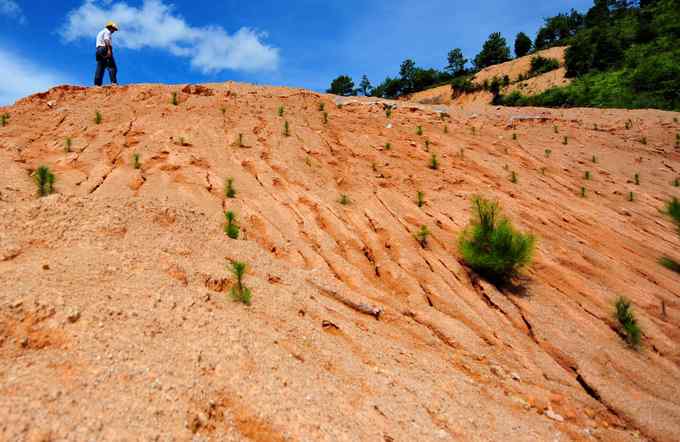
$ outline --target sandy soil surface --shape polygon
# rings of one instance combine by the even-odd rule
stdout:
[[[481,84],[486,80],[491,80],[494,76],[501,78],[507,74],[513,83],[502,91],[505,94],[518,90],[526,95],[535,95],[553,87],[568,85],[571,80],[564,77],[566,70],[562,67],[558,69],[520,82],[515,82],[520,75],[527,75],[531,66],[531,59],[537,56],[557,59],[563,66],[566,47],[554,47],[501,64],[488,67],[480,71],[475,77],[475,83]],[[419,92],[407,97],[406,100],[425,104],[443,104],[461,106],[468,106],[472,104],[488,104],[492,98],[491,92],[481,91],[463,95],[452,99],[451,88],[448,84]]]
[[[0,110],[12,116],[0,139],[0,441],[86,440],[423,441],[434,440],[501,441],[674,441],[680,433],[680,277],[656,263],[663,254],[680,258],[680,239],[659,208],[680,191],[670,183],[680,175],[680,151],[674,147],[679,115],[662,111],[509,109],[480,106],[450,108],[356,98],[342,99],[306,91],[228,83],[192,87],[148,85],[95,89],[61,87]],[[471,217],[470,198],[476,194],[498,199],[515,224],[541,238],[523,292],[503,292],[475,277],[460,261],[455,242]],[[639,352],[626,347],[613,316],[613,301],[623,294],[631,299],[645,335]],[[234,281],[227,267],[235,259],[249,264],[244,283],[254,292],[251,307],[233,302],[227,294]],[[30,173],[46,164],[56,173],[56,194],[37,199]],[[235,210],[242,235],[233,241],[224,234],[224,210]],[[421,248],[413,235],[422,224],[433,232],[426,249]],[[237,198],[224,198],[226,178],[233,177]],[[438,154],[440,169],[426,167],[431,153]],[[415,192],[424,191],[426,204],[419,209]],[[141,168],[133,168],[133,153],[139,153]],[[171,92],[178,92],[179,105],[171,105]],[[102,113],[102,124],[93,123],[97,109]],[[71,152],[65,152],[65,139],[72,138]],[[396,105],[389,119],[384,109]],[[351,204],[337,202],[344,193]],[[324,125],[321,103],[329,117]]]

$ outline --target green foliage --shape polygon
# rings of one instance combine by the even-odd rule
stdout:
[[[422,126],[417,126],[416,129],[416,134],[420,136],[424,135],[423,134],[423,131]]]
[[[646,145],[647,145],[647,138],[643,136],[642,138],[641,136],[640,142],[641,144]]]
[[[359,87],[359,91],[361,91],[362,95],[367,96],[371,94],[372,89],[373,89],[369,80],[367,76],[363,74]]]
[[[628,119],[625,123],[625,128],[626,130],[630,130],[631,129],[633,124],[632,120]]]
[[[517,34],[514,45],[514,49],[516,57],[522,57],[526,55],[531,51],[533,44],[531,40],[523,31]]]
[[[323,123],[326,124],[328,123],[328,112],[323,112]]]
[[[559,132],[559,129],[557,125],[554,125],[553,127],[555,135],[556,134],[560,133]]]
[[[284,125],[283,135],[286,137],[290,136],[289,123],[290,122],[286,121],[285,120]]]
[[[455,48],[448,53],[447,58],[448,64],[444,69],[454,76],[459,76],[465,72],[465,66],[468,60],[464,58],[463,51],[459,48]]]
[[[284,106],[279,106],[277,110],[277,114],[279,117],[283,117],[285,111]]]
[[[586,171],[584,175],[584,179],[586,180],[590,180],[591,179],[591,175],[590,171]]]
[[[237,193],[234,187],[233,182],[234,184],[234,179],[230,177],[231,178],[227,178],[225,185],[225,196],[228,198],[235,198]]]
[[[246,269],[246,264],[239,261],[233,261],[231,271],[236,278],[236,282],[230,291],[231,298],[235,301],[240,302],[246,305],[250,305],[252,300],[252,294],[250,289],[243,284],[243,279]]]
[[[35,183],[37,187],[37,195],[41,197],[49,195],[53,193],[54,189],[55,176],[54,175],[47,166],[40,166],[34,173],[33,177]]]
[[[544,24],[539,30],[536,37],[534,45],[536,50],[542,50],[560,44],[564,44],[580,30],[584,24],[584,18],[582,14],[572,9],[569,13],[562,13],[552,17],[546,18]]]
[[[141,167],[140,158],[140,154],[136,152],[134,152],[132,157],[133,161],[133,165],[134,169],[140,169]]]
[[[475,67],[479,70],[489,66],[499,64],[510,60],[510,50],[505,39],[501,35],[499,32],[494,32],[489,36],[487,40],[483,45],[481,52],[476,56],[474,61]]]
[[[517,134],[515,133],[512,134],[512,139],[515,140],[517,140]]]
[[[536,76],[555,70],[559,68],[559,60],[552,58],[548,58],[540,56],[536,56],[531,59],[531,67],[529,73],[530,76]]]
[[[563,145],[567,145],[568,143],[568,137],[566,135],[563,137],[563,141],[562,143]]]
[[[10,114],[8,113],[4,113],[0,115],[0,127],[5,127],[9,122],[10,118]]]
[[[419,207],[420,207],[424,206],[425,202],[424,197],[424,192],[420,191],[417,192],[417,197],[416,202],[418,206]]]
[[[451,81],[452,95],[453,98],[456,98],[466,93],[472,93],[481,90],[483,87],[474,83],[474,75],[468,75],[466,76],[460,76],[456,77]]]
[[[226,114],[226,109],[225,107],[221,107],[220,109],[223,116]]]
[[[580,195],[583,199],[584,198],[586,197],[586,189],[585,187],[581,187]]]
[[[102,115],[98,109],[95,113],[94,123],[98,125],[101,124],[102,120]]]
[[[621,327],[626,341],[631,347],[636,348],[640,345],[641,339],[641,330],[636,320],[634,312],[631,307],[631,302],[627,299],[623,297],[619,297],[616,301],[615,306],[615,316]]]
[[[340,75],[332,81],[330,88],[326,91],[329,93],[341,96],[349,96],[356,95],[356,91],[354,88],[354,83],[351,77],[344,75]]]
[[[229,238],[234,239],[238,238],[240,232],[240,228],[236,222],[235,215],[233,211],[226,211],[225,216],[227,224],[225,226],[225,232]]]
[[[437,155],[433,153],[430,158],[428,165],[429,168],[433,170],[437,170],[439,167],[439,163],[437,157]]]
[[[392,113],[392,109],[391,107],[387,107],[385,110],[386,116],[389,119],[391,117]]]
[[[636,185],[640,185],[640,177],[639,173],[635,173],[634,178],[634,182]]]
[[[430,232],[426,225],[422,225],[418,231],[416,232],[415,237],[423,249],[427,247],[427,240],[430,234]]]
[[[536,240],[534,236],[517,231],[507,219],[501,217],[500,207],[497,202],[475,197],[473,201],[473,208],[475,216],[470,225],[460,236],[458,244],[459,251],[465,263],[481,275],[496,283],[505,283],[518,274],[520,270],[531,263]]]
[[[171,104],[175,106],[176,106],[179,104],[178,100],[178,96],[177,92],[172,92]]]
[[[667,203],[665,211],[671,218],[675,224],[677,228],[678,233],[680,236],[680,200],[674,197],[672,200]]]
[[[635,198],[634,192],[630,191],[628,195],[628,201],[630,202],[632,202],[636,199]]]
[[[64,147],[64,151],[67,153],[71,152],[72,148],[72,139],[69,137],[68,136],[65,140]]]
[[[387,142],[384,146],[385,150],[390,150],[392,146],[391,143]]]
[[[675,178],[673,182],[673,186],[676,187],[680,187],[680,178]]]
[[[243,147],[244,146],[243,141],[243,134],[241,133],[238,134],[238,139],[237,143],[239,147]]]
[[[511,172],[510,181],[515,184],[518,182],[518,176],[516,172],[514,171]]]
[[[591,159],[592,163],[596,164],[598,161],[596,156],[594,154]]]
[[[350,198],[345,194],[341,194],[339,199],[338,202],[342,205],[349,205],[351,202]]]
[[[663,266],[672,271],[676,273],[680,274],[680,263],[679,263],[671,258],[665,257],[663,257],[659,259],[659,263]]]
[[[324,112],[325,110],[325,105],[322,101],[320,104],[319,102],[319,106],[318,108],[320,112]]]

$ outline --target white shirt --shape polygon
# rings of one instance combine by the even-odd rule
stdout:
[[[110,30],[106,28],[103,29],[103,30],[98,33],[96,40],[96,47],[106,47],[106,46],[107,41],[110,46],[112,42],[112,34]]]

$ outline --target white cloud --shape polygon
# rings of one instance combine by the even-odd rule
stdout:
[[[0,48],[0,85],[0,104],[8,104],[12,103],[19,98],[38,92],[44,91],[54,86],[68,82],[61,74],[47,71],[44,66],[40,66]]]
[[[26,20],[21,8],[14,0],[0,0],[0,15],[4,15],[19,20],[20,23],[24,23]]]
[[[114,36],[114,45],[132,49],[152,48],[165,50],[176,56],[190,58],[191,66],[205,73],[212,73],[227,69],[250,71],[268,71],[277,69],[279,61],[279,50],[263,43],[266,33],[258,32],[250,28],[244,27],[231,36],[220,26],[193,27],[174,11],[172,5],[167,5],[161,0],[144,0],[142,7],[133,7],[124,2],[86,0],[81,6],[68,14],[67,21],[59,32],[65,41],[70,42],[83,38],[94,40],[96,35],[108,20],[116,21],[120,29]]]

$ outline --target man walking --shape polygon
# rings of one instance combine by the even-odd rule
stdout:
[[[109,21],[104,29],[98,33],[96,41],[96,57],[97,65],[94,82],[96,86],[101,86],[103,81],[104,70],[108,69],[111,83],[117,86],[117,68],[112,49],[112,34],[118,30],[116,23]]]

